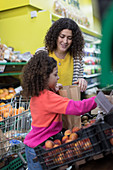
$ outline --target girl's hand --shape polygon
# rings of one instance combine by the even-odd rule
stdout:
[[[74,81],[74,83],[79,85],[80,89],[81,92],[85,91],[87,88],[87,81],[83,78],[78,79],[75,83]]]
[[[107,99],[108,99],[111,104],[113,104],[113,96],[107,95],[105,95]]]
[[[60,89],[64,86],[63,85],[59,83],[57,83],[55,89],[57,93],[59,90]]]

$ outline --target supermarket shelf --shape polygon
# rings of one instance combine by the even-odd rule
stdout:
[[[96,86],[100,85],[100,83],[97,83],[97,82],[93,84],[87,86],[87,89],[89,89]]]
[[[19,75],[22,73],[20,72],[17,73],[17,72],[13,73],[0,73],[0,76],[8,76]]]
[[[53,22],[54,21],[55,21],[61,18],[63,18],[63,16],[58,15],[54,13],[53,12],[51,17]]]
[[[89,78],[96,77],[101,75],[101,73],[95,73],[97,74],[85,75],[84,74],[84,78]]]
[[[5,67],[5,68],[4,72],[0,72],[0,76],[11,76],[20,75],[21,73],[22,67],[28,62],[5,62],[7,63],[3,62],[5,63],[0,63],[0,65],[4,65]]]
[[[5,63],[0,63],[0,65],[24,65],[28,62],[5,62],[7,63],[3,62]]]
[[[103,36],[101,34],[84,26],[82,25],[78,24],[81,30],[82,31],[87,34],[89,34],[98,38],[101,38]],[[55,21],[59,19],[59,18],[63,18],[63,16],[58,15],[54,13],[53,12],[51,17],[53,22],[54,21]]]

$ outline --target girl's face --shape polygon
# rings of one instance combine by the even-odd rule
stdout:
[[[71,46],[72,42],[72,30],[67,29],[63,29],[60,33],[57,40],[57,50],[62,53],[68,52],[67,51],[70,46]]]
[[[59,79],[58,74],[58,68],[56,67],[52,70],[54,71],[50,74],[49,79],[48,85],[50,87],[48,88],[55,89],[58,79]]]

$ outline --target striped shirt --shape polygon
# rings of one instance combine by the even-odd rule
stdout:
[[[84,72],[83,62],[78,59],[73,58],[73,76],[72,85],[74,85],[74,82],[78,80],[78,78],[83,78],[83,70]]]

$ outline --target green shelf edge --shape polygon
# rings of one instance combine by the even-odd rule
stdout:
[[[0,73],[0,76],[7,76],[16,75],[20,75],[22,73],[20,72],[18,73]]]
[[[0,63],[0,65],[24,65],[28,62],[19,62],[21,63],[17,62],[9,62],[5,63]]]

